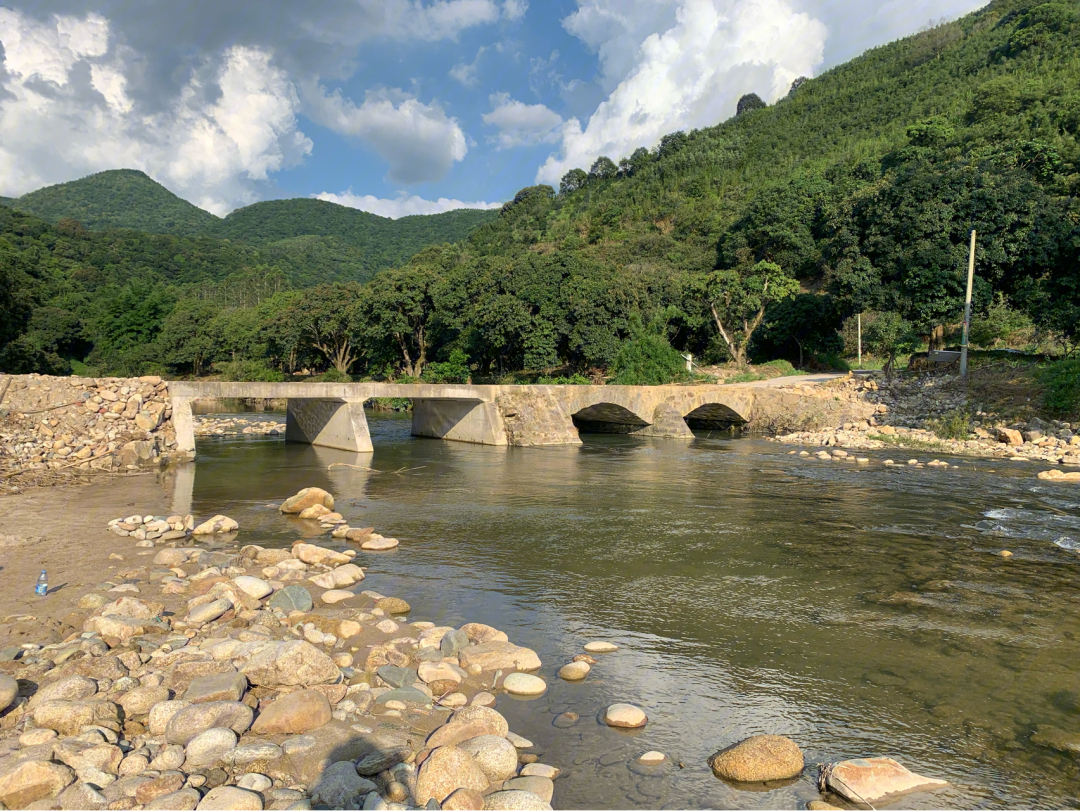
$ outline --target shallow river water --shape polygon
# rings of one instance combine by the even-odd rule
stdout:
[[[794,737],[812,763],[885,754],[922,773],[950,780],[950,788],[899,798],[890,807],[1075,807],[1080,801],[1080,758],[1031,741],[1040,728],[1055,728],[1080,741],[1080,550],[1080,487],[1038,481],[1030,465],[952,460],[959,469],[885,468],[881,452],[866,466],[799,458],[777,443],[704,434],[691,442],[586,434],[583,446],[509,449],[412,438],[407,417],[371,415],[369,419],[375,453],[359,456],[259,437],[199,438],[192,506],[198,515],[226,513],[241,522],[243,542],[285,546],[310,529],[268,507],[305,485],[328,488],[348,521],[398,538],[402,546],[388,554],[360,553],[369,578],[357,586],[408,599],[415,618],[453,626],[472,620],[492,624],[540,654],[549,691],[529,702],[501,695],[497,708],[564,773],[556,782],[555,808],[802,807],[817,795],[812,767],[801,780],[745,791],[714,778],[705,761],[711,753],[751,734],[774,733]],[[602,658],[584,683],[562,683],[555,672],[591,639],[613,639],[621,649]],[[641,706],[651,719],[644,730],[626,734],[601,725],[596,714],[620,700]],[[672,758],[664,767],[642,768],[633,759],[653,748]],[[567,729],[552,725],[568,709],[581,717]]]

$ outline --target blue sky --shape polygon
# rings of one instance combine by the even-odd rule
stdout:
[[[715,124],[733,114],[738,97],[751,90],[771,102],[785,93],[794,77],[815,75],[874,46],[914,33],[933,20],[953,19],[982,5],[980,0],[890,0],[878,3],[828,0],[324,0],[300,4],[293,0],[157,2],[153,0],[22,0],[0,3],[0,195],[12,196],[109,168],[140,168],[182,197],[219,215],[262,199],[315,196],[391,216],[500,204],[528,184],[557,181],[570,167],[586,168],[601,154],[617,160],[639,146],[654,146],[665,132]]]

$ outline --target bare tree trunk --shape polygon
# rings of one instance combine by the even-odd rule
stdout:
[[[723,325],[714,305],[710,304],[711,311],[720,334],[726,345],[730,355],[740,369],[745,366],[745,358],[741,349],[734,343],[732,338],[728,334]]]

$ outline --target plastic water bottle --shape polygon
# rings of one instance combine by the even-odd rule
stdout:
[[[42,570],[35,587],[35,594],[41,596],[45,596],[48,590],[48,580],[46,570]]]

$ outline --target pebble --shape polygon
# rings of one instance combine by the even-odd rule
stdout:
[[[558,673],[559,677],[568,681],[578,681],[583,679],[587,676],[591,669],[590,665],[584,661],[578,661],[569,663],[561,667]]]

